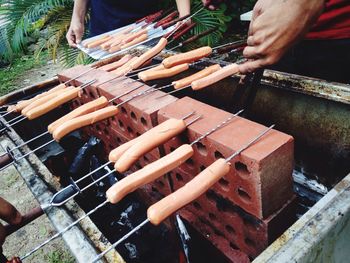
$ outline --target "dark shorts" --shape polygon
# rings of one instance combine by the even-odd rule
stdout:
[[[341,40],[306,40],[297,45],[293,48],[282,58],[280,62],[272,67],[274,69],[286,72],[323,79],[325,80],[346,83],[350,83],[350,39],[343,39]]]

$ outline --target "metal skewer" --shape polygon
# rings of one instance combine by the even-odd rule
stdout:
[[[148,218],[141,223],[133,229],[126,234],[124,236],[114,243],[108,248],[93,259],[92,263],[94,263],[101,259],[104,255],[114,248],[120,244],[133,234],[139,230],[150,221]],[[240,154],[261,138],[275,126],[271,125],[270,127],[266,129],[261,133],[238,150],[230,156],[224,160],[228,162],[232,159]]]

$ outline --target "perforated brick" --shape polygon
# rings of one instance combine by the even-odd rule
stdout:
[[[293,195],[292,179],[293,157],[293,138],[274,129],[231,162],[231,169],[229,173],[214,185],[213,189],[229,200],[260,219],[266,218],[274,212],[281,208]],[[229,156],[263,131],[267,127],[243,118],[237,117],[222,128],[202,140],[200,145],[194,145],[194,154],[190,161],[180,166],[182,170],[193,176],[213,163],[216,159]],[[159,111],[159,123],[171,117],[178,118],[194,110],[203,117],[189,127],[182,137],[177,137],[164,145],[167,154],[185,141],[191,142],[230,116],[231,114],[192,99],[185,97]]]

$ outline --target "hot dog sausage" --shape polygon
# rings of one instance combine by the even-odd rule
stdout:
[[[170,119],[165,122],[157,126],[157,129],[153,128],[142,135],[143,139],[138,141],[127,150],[119,159],[115,164],[115,169],[119,172],[124,172],[129,169],[131,165],[137,161],[141,156],[167,141],[173,137],[183,132],[186,128],[186,123],[182,120],[174,119]]]
[[[127,43],[120,46],[121,50],[123,50],[124,49],[132,46],[142,42],[143,41],[147,40],[148,36],[147,34],[143,34],[133,40]]]
[[[168,127],[173,123],[173,119],[170,119],[154,127],[146,132],[135,138],[121,145],[110,152],[109,157],[109,161],[114,162],[114,163],[118,161],[122,154],[132,146],[138,142],[147,139],[150,135],[151,134],[156,134],[164,130]]]
[[[52,135],[55,140],[58,141],[67,134],[75,130],[85,126],[93,124],[97,122],[108,118],[114,116],[118,113],[118,108],[115,106],[109,106],[104,108],[103,108],[96,111],[74,118],[62,124],[55,129]]]
[[[77,97],[81,89],[80,87],[76,87],[71,90],[67,91],[44,103],[39,106],[34,108],[27,112],[26,117],[30,120],[31,120],[38,117],[43,115],[48,112],[69,101]]]
[[[177,54],[164,59],[162,63],[166,68],[170,68],[176,65],[193,62],[198,60],[204,57],[209,56],[212,52],[212,48],[208,46],[206,46],[194,50],[183,53]]]
[[[102,108],[108,105],[108,101],[106,97],[102,96],[92,101],[86,103],[75,109],[74,110],[55,121],[48,126],[48,131],[51,133],[59,126],[67,121],[82,115],[87,114],[91,112],[97,111],[97,110]]]
[[[100,40],[104,39],[108,37],[109,37],[109,35],[105,35],[103,36],[96,38],[98,39],[90,40],[84,40],[83,43],[82,43],[85,48],[88,48],[88,45]]]
[[[195,81],[191,84],[193,90],[198,90],[206,87],[223,79],[238,73],[239,72],[238,65],[236,64],[231,64],[227,66],[226,66],[219,70],[205,77]]]
[[[108,72],[116,69],[122,66],[129,61],[132,57],[130,54],[127,54],[122,57],[122,58],[117,61],[113,62],[109,64],[107,64],[99,68],[100,69]]]
[[[164,49],[168,42],[166,38],[161,38],[157,44],[157,45],[147,51],[143,54],[133,63],[132,64],[132,68],[133,70],[138,68],[144,64],[147,61],[151,59],[161,52]]]
[[[152,71],[139,72],[138,77],[145,82],[148,81],[156,79],[166,78],[171,77],[180,73],[188,69],[189,68],[189,64],[185,63],[185,64],[178,65],[171,68],[167,68],[162,70]]]
[[[165,69],[163,65],[161,64],[157,66],[149,69],[147,70],[142,71],[144,72],[149,72],[154,71],[161,70]]]
[[[194,74],[179,80],[172,82],[173,85],[175,89],[179,89],[189,85],[194,81],[202,78],[211,74],[212,73],[221,69],[220,65],[216,64],[211,66],[210,66]]]
[[[170,215],[199,197],[203,194],[213,185],[221,178],[228,173],[230,169],[230,165],[223,159],[219,159],[216,161],[196,176],[189,182],[184,186],[172,193],[153,205],[148,208],[147,212],[147,216],[151,223],[155,225],[158,225]]]
[[[97,47],[106,42],[112,39],[112,37],[108,35],[106,36],[105,36],[100,39],[94,41],[88,44],[87,43],[87,48],[93,48]]]
[[[59,90],[62,90],[67,87],[66,86],[66,85],[62,83],[45,92],[43,92],[30,99],[26,100],[19,101],[18,103],[11,108],[9,106],[8,111],[20,112],[21,111],[30,104],[38,99],[48,95],[49,94],[53,92],[55,92]]]
[[[131,69],[131,63],[137,59],[137,57],[134,57],[132,58],[126,63],[122,66],[118,68],[115,70],[111,71],[111,73],[113,73],[117,76],[122,76],[129,72]]]
[[[55,92],[50,93],[45,96],[42,97],[38,99],[31,103],[27,106],[21,111],[21,114],[26,116],[27,112],[36,107],[39,106],[44,103],[67,91],[71,90],[76,87],[72,86],[70,86],[63,90],[58,90]]]
[[[128,35],[123,39],[121,43],[124,44],[126,44],[133,41],[134,39],[138,38],[142,35],[147,34],[148,30],[146,29],[142,29],[134,33],[132,33]]]
[[[127,176],[113,185],[106,193],[107,198],[110,202],[114,204],[120,201],[124,197],[128,194],[134,191],[141,186],[149,183],[155,180],[161,176],[177,167],[183,163],[189,158],[193,155],[193,150],[191,146],[187,144],[181,146],[172,152],[158,160],[154,162],[149,164],[143,168]]]

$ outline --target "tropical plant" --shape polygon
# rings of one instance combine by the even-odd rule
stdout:
[[[28,38],[37,35],[39,30],[41,35],[35,47],[35,55],[38,56],[42,50],[47,49],[52,59],[56,59],[59,57],[61,62],[68,66],[82,63],[91,62],[91,59],[87,58],[85,54],[75,49],[68,48],[65,38],[66,33],[69,27],[74,1],[72,0],[0,0],[0,16],[7,23],[0,30],[0,57],[9,60],[13,59],[17,55],[27,50]],[[228,1],[228,4],[222,4],[220,9],[215,11],[209,11],[204,9],[196,15],[193,19],[197,24],[191,33],[196,34],[214,27],[219,28],[215,32],[201,39],[200,42],[204,44],[214,45],[222,39],[223,35],[226,31],[233,15],[230,2],[236,1]],[[192,9],[194,12],[202,7],[201,0],[194,0],[192,3]],[[169,7],[176,2],[173,0],[161,1],[162,7]],[[236,0],[242,2],[244,0]]]

